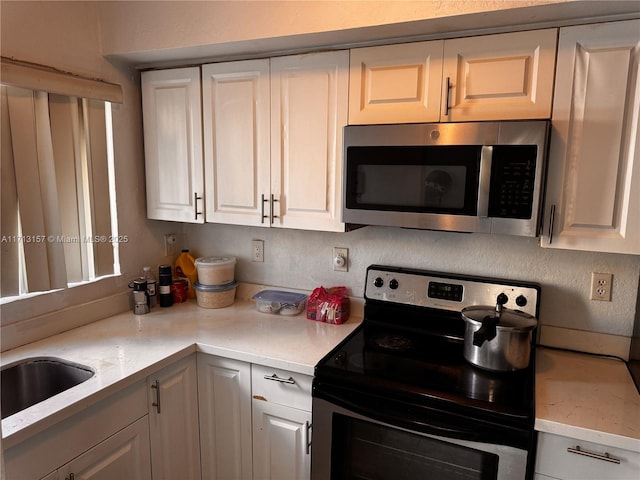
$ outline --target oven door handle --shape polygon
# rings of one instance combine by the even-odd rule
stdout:
[[[389,409],[373,407],[369,408],[360,404],[347,400],[344,395],[335,396],[325,391],[320,394],[316,392],[316,396],[335,405],[339,406],[364,418],[392,426],[398,426],[441,437],[472,441],[483,441],[485,436],[481,429],[475,429],[440,424],[433,418],[427,423],[422,421],[418,421],[409,412],[404,415],[390,414]],[[438,415],[434,411],[434,416]]]

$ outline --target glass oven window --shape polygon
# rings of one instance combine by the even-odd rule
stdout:
[[[496,480],[498,473],[498,456],[493,454],[412,433],[334,413],[332,439],[332,480],[352,479],[401,480],[428,479],[447,480]]]
[[[477,190],[479,173],[481,146],[378,146],[376,147],[348,147],[347,152],[347,192],[346,196],[347,208],[358,209],[472,215],[476,215],[478,195]]]

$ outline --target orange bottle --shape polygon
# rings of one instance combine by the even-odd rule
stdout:
[[[188,281],[188,289],[187,298],[195,298],[196,294],[195,293],[194,284],[197,280],[197,270],[194,257],[190,254],[188,249],[183,249],[175,262],[175,277],[186,278]]]

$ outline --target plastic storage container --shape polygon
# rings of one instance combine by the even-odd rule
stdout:
[[[238,283],[234,281],[223,285],[204,285],[197,282],[194,285],[196,293],[196,298],[198,306],[205,308],[221,308],[226,307],[234,303],[237,284]]]
[[[202,285],[215,285],[220,286],[228,284],[235,280],[235,270],[236,258],[231,256],[213,256],[211,257],[201,257],[195,260],[195,264],[197,268],[198,278],[198,283]]]
[[[265,313],[277,314],[290,316],[297,315],[304,310],[307,298],[307,294],[275,290],[263,290],[254,295],[252,299],[256,301],[256,307],[258,311]]]

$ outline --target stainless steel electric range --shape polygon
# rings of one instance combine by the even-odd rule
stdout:
[[[372,264],[367,270],[365,290],[365,313],[362,325],[316,365],[313,389],[313,429],[312,480],[367,479],[388,480],[429,480],[472,479],[519,480],[532,478],[534,450],[534,348],[528,367],[514,372],[490,372],[472,365],[463,358],[465,324],[460,312],[466,306],[495,305],[499,294],[507,307],[538,317],[540,289],[536,284],[431,272]]]

